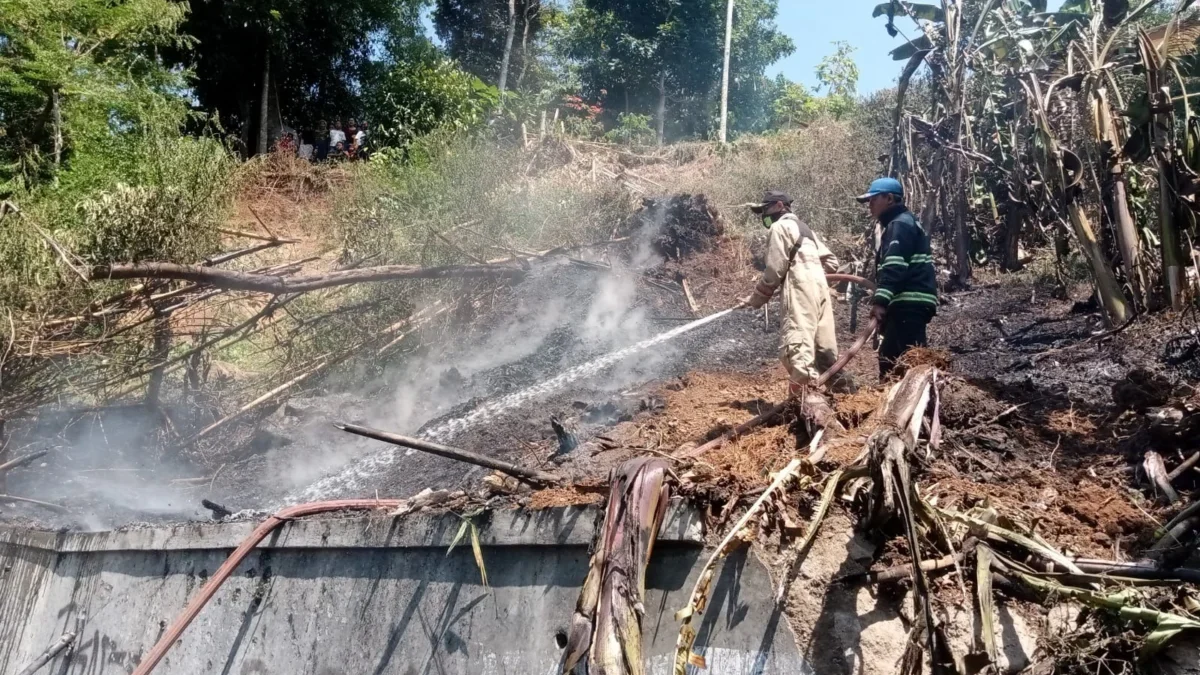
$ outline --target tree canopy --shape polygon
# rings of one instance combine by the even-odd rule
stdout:
[[[722,0],[683,2],[676,0],[582,0],[571,9],[566,49],[585,96],[601,102],[606,111],[606,121],[613,123],[619,113],[658,113],[659,107],[672,109],[666,124],[668,136],[677,137],[705,136],[715,125],[721,73],[726,2]],[[746,0],[735,5],[733,44],[731,62],[731,129],[746,131],[765,124],[770,114],[770,98],[760,94],[770,83],[763,75],[766,67],[794,49],[792,42],[775,27],[777,0]]]
[[[420,0],[340,0],[336,2],[313,2],[298,0],[197,0],[179,30],[196,39],[191,48],[172,50],[171,58],[194,71],[193,91],[202,109],[219,115],[223,127],[248,141],[256,133],[264,67],[270,58],[270,101],[272,124],[284,117],[293,124],[315,126],[318,121],[361,114],[361,85],[375,67],[374,62],[400,50],[397,46],[418,39]]]
[[[108,143],[122,135],[137,131],[146,120],[149,110],[169,102],[172,93],[184,85],[184,75],[168,68],[156,55],[158,48],[186,48],[192,41],[176,32],[186,13],[186,6],[167,0],[132,0],[116,4],[103,0],[0,0],[0,194],[13,189],[29,189],[52,177],[59,167],[70,162],[85,137],[96,143]]]

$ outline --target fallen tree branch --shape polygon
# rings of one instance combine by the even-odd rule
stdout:
[[[332,361],[324,361],[315,367],[293,378],[244,405],[236,411],[214,422],[203,429],[175,445],[172,449],[176,452],[191,445],[232,421],[253,410],[261,405],[270,401],[282,393],[322,371]]]
[[[685,298],[690,311],[696,316],[699,317],[699,309],[691,290],[688,280],[685,278],[680,282],[683,289]]]
[[[1157,451],[1147,450],[1144,456],[1143,467],[1149,480],[1154,487],[1157,494],[1165,498],[1168,503],[1176,503],[1180,497],[1171,484],[1162,456]]]
[[[1196,465],[1200,460],[1200,451],[1194,453],[1174,469],[1167,475],[1167,479],[1172,482],[1189,469]]]
[[[1188,506],[1182,511],[1170,520],[1162,529],[1169,530],[1180,523],[1186,520],[1195,518],[1200,516],[1200,500],[1197,500]]]
[[[247,238],[255,240],[277,244],[285,244],[300,243],[299,239],[283,239],[272,236],[268,236],[231,229],[223,228],[217,228],[217,232],[231,236]]]
[[[258,274],[200,266],[160,262],[122,263],[92,268],[89,279],[95,281],[107,279],[174,279],[206,284],[223,289],[266,293],[276,295],[306,292],[343,285],[408,279],[475,278],[519,279],[526,273],[521,269],[496,265],[476,265],[425,267],[405,265],[389,265],[337,271],[324,274],[288,277],[276,275]]]
[[[509,462],[467,451],[419,439],[399,435],[368,427],[345,423],[334,423],[335,428],[357,435],[463,462],[496,470],[511,476],[540,483],[551,484],[560,482],[561,478],[557,475],[517,465]]]
[[[507,247],[503,248],[514,253],[514,257],[488,260],[486,264],[493,265],[526,261],[582,249],[606,247],[628,241],[633,238],[629,236],[585,244],[561,246],[534,252],[521,252]]]
[[[1200,570],[1185,568],[1172,567],[1168,568],[1160,567],[1157,563],[1149,561],[1117,561],[1077,558],[1072,561],[1086,575],[1113,575],[1128,579],[1167,581],[1177,580],[1189,583],[1200,583]],[[1057,571],[1054,566],[1048,566],[1048,571]]]
[[[881,570],[846,575],[832,579],[830,583],[861,584],[876,584],[903,579],[911,577],[913,569],[911,563],[905,563]],[[964,556],[961,551],[955,554],[949,555],[936,559],[923,560],[920,565],[922,572],[932,572],[952,568],[963,560]]]
[[[218,265],[265,250],[283,245],[286,242],[276,241],[268,241],[263,243],[258,244],[241,249],[215,255],[204,260],[200,266],[208,267]]]

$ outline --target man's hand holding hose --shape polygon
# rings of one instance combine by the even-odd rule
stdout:
[[[736,308],[744,308],[759,309],[766,305],[773,295],[774,289],[764,289],[769,292],[765,292],[762,286],[756,288],[754,293],[740,300]]]
[[[870,280],[854,275],[838,273],[830,273],[825,276],[831,286],[838,283],[846,282],[858,284],[871,291],[875,290],[875,284]],[[740,299],[734,309],[750,308],[759,309],[769,301],[772,295],[764,295],[758,287],[754,293]],[[886,309],[879,305],[874,305],[871,315],[881,326]]]

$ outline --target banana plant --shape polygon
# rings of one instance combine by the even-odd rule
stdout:
[[[657,458],[641,457],[632,459],[612,471],[610,478],[611,486],[602,526],[570,627],[562,673],[566,675],[583,663],[592,675],[642,675],[646,672],[641,633],[644,608],[646,569],[667,508],[674,477],[666,461]]]
[[[1079,69],[1074,59],[1067,59],[1068,73],[1051,85],[1051,89],[1065,87],[1081,91],[1086,101],[1090,132],[1101,149],[1100,175],[1104,176],[1104,188],[1120,254],[1123,271],[1136,304],[1145,307],[1149,301],[1146,278],[1137,229],[1129,207],[1129,192],[1125,174],[1128,158],[1123,151],[1129,139],[1122,119],[1114,110],[1124,108],[1121,91],[1116,75],[1121,65],[1117,57],[1119,48],[1127,42],[1132,26],[1156,4],[1158,0],[1146,0],[1131,10],[1127,4],[1118,2],[1102,3],[1093,9],[1087,24],[1071,45],[1071,56],[1079,55]]]
[[[1049,178],[1055,197],[1067,214],[1082,252],[1088,264],[1102,307],[1106,323],[1111,326],[1122,324],[1130,318],[1129,304],[1108,264],[1079,197],[1084,167],[1078,156],[1062,147],[1047,114],[1050,90],[1044,99],[1037,77],[1030,73],[1027,82],[1023,82],[1041,151],[1042,173]]]

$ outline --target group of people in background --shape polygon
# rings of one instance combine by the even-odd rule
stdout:
[[[295,131],[285,130],[276,146],[278,152],[294,154],[302,159],[313,161],[339,161],[367,159],[370,153],[369,146],[368,126],[365,121],[361,123],[350,117],[343,126],[341,118],[327,124],[323,119],[314,130],[301,132],[298,139]]]

